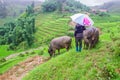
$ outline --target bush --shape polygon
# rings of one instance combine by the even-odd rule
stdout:
[[[52,12],[56,10],[57,8],[57,7],[56,3],[52,1],[53,2],[49,1],[45,1],[42,5],[42,8],[43,12]]]
[[[98,15],[102,17],[107,16],[109,17],[110,15],[106,12],[99,12],[99,14]]]
[[[64,8],[66,12],[67,11],[73,13],[75,13],[76,12],[74,7],[65,6]]]

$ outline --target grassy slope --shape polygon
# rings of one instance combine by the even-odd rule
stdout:
[[[30,57],[32,57],[38,55],[45,57],[46,57],[50,56],[46,53],[46,48],[42,47],[44,48],[42,48],[38,50],[34,50],[31,52],[29,52],[23,55],[18,55],[20,56],[15,57],[4,62],[0,62],[0,74],[2,74],[9,70],[10,69],[14,66],[23,61]],[[46,54],[43,54],[44,51]]]
[[[74,46],[70,51],[55,57],[56,58],[53,58],[47,62],[39,66],[33,70],[29,73],[28,74],[23,80],[89,80],[87,79],[92,80],[107,80],[109,76],[105,74],[111,74],[114,75],[114,74],[116,75],[115,69],[119,68],[120,64],[119,60],[120,60],[119,58],[114,57],[113,51],[112,53],[110,49],[110,47],[115,43],[112,43],[112,41],[110,37],[110,31],[116,32],[117,36],[118,35],[120,31],[119,30],[120,25],[119,18],[115,17],[117,16],[112,16],[112,19],[110,16],[109,18],[103,17],[102,18],[98,17],[93,17],[96,23],[95,25],[100,27],[102,30],[102,34],[100,37],[100,41],[96,48],[93,49],[88,51],[89,50],[84,50],[80,53],[75,52]],[[115,77],[111,77],[111,79],[119,80],[120,78],[120,76],[113,76]],[[74,45],[74,41],[73,39],[72,45]],[[110,69],[110,73],[109,73],[109,69]]]
[[[0,74],[3,74],[4,73],[14,66],[23,61],[27,58],[29,57],[27,56],[22,57],[18,56],[18,57],[11,59],[3,63],[0,63]]]
[[[34,45],[36,46],[34,47],[41,46],[42,44],[49,43],[52,38],[64,35],[66,35],[69,28],[67,23],[68,23],[69,18],[64,18],[62,17],[67,17],[69,16],[60,15],[62,14],[50,13],[45,13],[38,15],[36,18],[36,28],[37,30],[35,34],[35,40],[36,38],[35,43]]]
[[[3,45],[5,46],[0,46],[0,57],[4,57],[13,53],[15,51],[8,51],[7,48],[9,46],[5,45],[7,46]]]
[[[67,18],[63,19],[60,17],[64,16],[59,14],[57,16],[56,13],[52,14],[41,14],[36,17],[36,24],[37,22],[36,26],[37,30],[35,34],[35,43],[33,47],[38,47],[44,44],[44,47],[46,43],[49,43],[50,39],[52,39],[54,37],[58,36],[65,35],[67,31],[69,28],[67,25],[68,18],[66,19]],[[27,58],[21,57],[17,57],[19,58],[11,59],[9,60],[4,63],[3,62],[0,66],[0,74],[4,73],[5,72],[11,68],[13,66],[20,62],[22,61],[20,60],[24,60]],[[7,50],[7,46],[0,46],[0,59],[2,56],[2,58],[14,53],[21,52],[19,51],[9,51]],[[48,48],[46,46],[43,51],[42,49],[42,51],[46,53],[47,54],[43,54],[44,57],[46,57],[50,55],[48,54],[46,49]],[[35,52],[37,54],[42,55],[41,50],[37,50],[38,51],[32,51]],[[55,14],[56,16],[54,16]]]

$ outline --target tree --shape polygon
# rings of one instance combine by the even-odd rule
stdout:
[[[60,11],[60,13],[65,11],[74,12],[78,10],[79,11],[89,11],[90,8],[82,4],[78,1],[74,0],[46,0],[42,5],[42,10],[45,12],[52,12],[58,10],[59,13]]]
[[[33,34],[35,33],[35,26],[34,11],[34,3],[31,4],[31,5],[27,7],[26,11],[27,12],[23,14],[25,15],[20,16],[16,21],[12,22],[5,23],[3,27],[2,25],[0,28],[0,34],[1,32],[0,37],[0,44],[8,44],[10,49],[14,49],[13,50],[17,49],[17,46],[21,45],[20,44],[25,42],[25,44],[26,42],[28,46],[25,47],[27,47],[32,45],[34,38]]]
[[[57,9],[57,5],[55,1],[48,1],[50,0],[46,1],[42,4],[42,8],[43,12],[52,12],[56,10]]]

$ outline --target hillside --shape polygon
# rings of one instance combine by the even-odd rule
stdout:
[[[107,80],[119,80],[120,78],[120,70],[119,72],[120,66],[120,61],[119,63],[120,58],[118,57],[116,57],[116,52],[118,45],[116,48],[115,46],[119,40],[119,29],[118,29],[120,25],[119,18],[118,16],[104,17],[105,18],[101,17],[93,16],[95,17],[91,17],[94,19],[95,23],[96,26],[100,26],[98,27],[101,28],[102,32],[102,35],[100,35],[100,40],[99,44],[95,48],[91,50],[87,50],[83,49],[83,50],[81,53],[77,52],[75,52],[74,39],[74,37],[72,43],[72,48],[69,52],[65,52],[64,48],[61,52],[63,54],[58,55],[47,62],[39,66],[28,73],[28,74],[23,80],[60,80],[100,80],[98,79]],[[112,32],[114,33],[115,31],[116,36],[110,37],[111,34],[112,36]],[[65,19],[67,19],[67,17],[62,18]],[[115,42],[114,40],[115,38]],[[40,18],[39,19],[40,21]]]
[[[83,49],[81,53],[79,53],[75,52],[74,37],[72,40],[72,49],[68,52],[67,53],[65,49],[61,50],[61,54],[51,59],[47,62],[40,65],[36,68],[36,66],[34,66],[34,69],[22,80],[51,80],[55,79],[56,80],[60,79],[61,80],[65,79],[74,80],[80,80],[78,79],[85,80],[96,80],[100,79],[107,80],[110,78],[112,80],[119,80],[120,78],[120,74],[119,76],[120,70],[120,61],[119,63],[120,58],[115,55],[119,54],[119,29],[120,20],[119,16],[111,15],[113,16],[107,17],[91,16],[94,21],[95,21],[95,25],[100,27],[102,31],[102,35],[100,35],[100,40],[99,44],[95,48],[91,50],[87,50]],[[36,17],[36,26],[37,30],[35,34],[36,38],[36,43],[34,47],[40,46],[40,45],[45,49],[40,49],[36,51],[37,50],[32,50],[30,53],[26,52],[26,54],[21,54],[18,56],[0,64],[0,74],[3,74],[14,66],[17,65],[20,67],[18,64],[19,63],[30,57],[38,55],[42,55],[42,57],[49,57],[49,55],[47,51],[48,49],[48,45],[51,39],[62,35],[66,35],[73,30],[68,24],[69,20],[70,20],[69,16],[73,14],[68,14],[48,13],[43,13],[45,14],[40,14],[37,16]],[[112,32],[116,34],[115,36],[111,37],[110,36]],[[72,33],[68,34],[72,36],[74,34]],[[16,78],[18,74],[15,72]],[[24,67],[22,67],[22,69],[26,68]],[[18,70],[17,72],[19,72],[19,68]],[[46,45],[44,44],[47,43]],[[43,41],[43,45],[42,43]],[[117,51],[118,49],[118,53]]]
[[[102,4],[104,5],[98,6],[93,7],[96,9],[105,9],[112,13],[113,12],[117,13],[115,12],[119,13],[120,11],[120,1],[111,1],[113,2],[109,2]]]
[[[9,45],[4,45],[0,46],[0,80],[8,80],[6,79],[19,80],[120,80],[120,28],[120,14],[118,15],[111,14],[110,16],[100,16],[92,14],[90,16],[93,20],[95,22],[94,26],[98,27],[101,31],[99,43],[92,49],[88,50],[82,48],[82,52],[76,52],[75,49],[75,40],[73,36],[74,27],[73,27],[69,25],[70,17],[70,16],[74,14],[75,13],[67,12],[63,13],[65,12],[59,13],[57,10],[53,12],[40,12],[34,16],[34,20],[35,28],[34,39],[31,46],[29,46],[25,43],[28,41],[21,42],[21,44],[16,48],[19,50],[12,50],[8,49]],[[48,47],[50,42],[52,39],[61,36],[65,36],[63,35],[67,35],[72,37],[72,47],[67,53],[65,49],[60,50],[61,54],[57,54],[57,50],[56,52],[56,56],[52,58],[50,58],[48,51]],[[22,29],[21,26],[17,26],[16,30],[14,34],[15,34],[20,31],[22,32],[26,30],[24,29],[25,27],[27,31],[32,32],[33,28],[30,28],[31,24],[29,26],[27,22],[27,25],[22,25]],[[28,19],[24,19],[24,21],[28,21],[33,19],[31,19],[33,16],[29,16]],[[15,41],[19,42],[19,38],[17,38],[17,36],[14,36]],[[32,42],[32,39],[27,40]],[[2,21],[1,22],[1,23],[5,21],[6,19]],[[25,17],[25,14],[21,15]],[[24,36],[19,35],[18,36],[22,37]],[[74,7],[70,7],[68,8],[72,8]],[[25,50],[27,49],[31,49],[29,50]],[[25,37],[26,38],[30,36]]]

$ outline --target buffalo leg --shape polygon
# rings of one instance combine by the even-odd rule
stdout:
[[[67,51],[69,50],[69,46],[66,44],[65,43],[65,47]]]
[[[53,51],[53,55],[55,58],[55,51]]]

